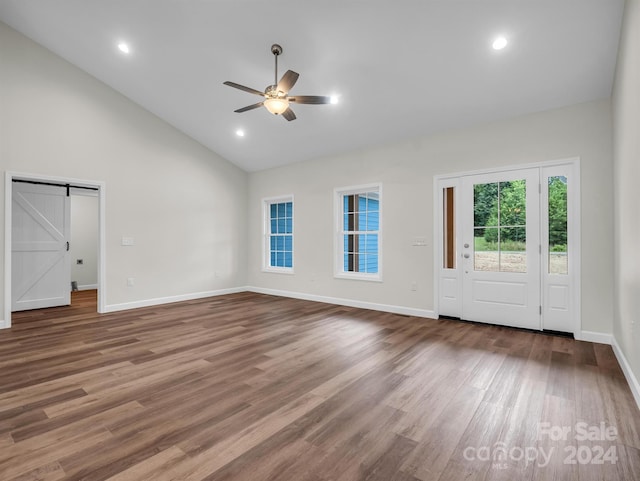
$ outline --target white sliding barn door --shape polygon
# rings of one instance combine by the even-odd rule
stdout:
[[[70,200],[66,187],[14,182],[12,188],[12,311],[17,311],[65,305],[70,305],[70,260],[68,252],[68,241],[70,237]]]

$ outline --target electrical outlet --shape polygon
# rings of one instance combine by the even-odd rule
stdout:
[[[135,284],[135,279],[133,277],[129,277],[128,279],[127,277],[127,286],[129,287],[133,287]]]
[[[121,245],[124,246],[131,246],[135,245],[135,242],[133,237],[122,237],[121,241]]]
[[[411,291],[417,291],[417,282],[415,281],[414,280],[411,284]]]

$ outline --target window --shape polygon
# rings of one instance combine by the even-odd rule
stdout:
[[[456,250],[455,241],[456,237],[455,226],[455,187],[452,186],[443,188],[443,268],[448,269],[456,269]]]
[[[337,257],[336,262],[336,276],[341,277],[374,280],[381,280],[380,213],[381,185],[375,185],[340,189],[336,190]]]
[[[568,181],[566,176],[548,176],[548,249],[549,253],[548,266],[548,274],[568,275],[568,213],[567,186]]]
[[[293,273],[293,196],[277,198],[264,200],[265,240],[265,248],[264,269],[265,271]]]
[[[526,179],[517,180],[478,184],[474,184],[474,271],[510,272],[527,273],[526,206]]]

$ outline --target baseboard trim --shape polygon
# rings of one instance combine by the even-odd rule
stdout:
[[[435,318],[435,312],[430,310],[412,308],[394,305],[381,304],[342,298],[315,295],[311,294],[291,291],[279,290],[250,286],[245,289],[250,292],[312,301],[344,306],[387,312],[404,315],[426,318]]]
[[[640,383],[634,374],[632,369],[617,341],[615,337],[612,338],[612,347],[615,355],[620,365],[631,390],[639,410],[640,408]]]
[[[98,284],[91,284],[89,285],[81,285],[77,287],[78,292],[79,291],[90,290],[94,290],[98,289]]]
[[[602,333],[593,331],[581,331],[575,336],[576,340],[611,345],[613,337],[611,334]]]
[[[237,287],[235,288],[231,288],[208,291],[156,298],[117,304],[113,304],[105,306],[104,313],[107,313],[165,304],[190,300],[194,300],[199,299],[243,292],[247,291],[247,287]]]

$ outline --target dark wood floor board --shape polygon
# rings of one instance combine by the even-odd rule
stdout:
[[[14,328],[0,333],[0,481],[165,481],[458,481],[462,479],[496,481],[607,480],[638,481],[640,469],[640,414],[611,347],[509,328],[449,320],[433,320],[252,293],[241,293],[100,315],[95,312],[95,292],[73,292],[73,306],[13,314]],[[553,439],[541,432],[541,424],[575,431],[577,421],[590,426],[614,426],[618,431],[614,440]],[[565,464],[566,450],[574,447],[593,455],[600,447],[617,451],[617,462]],[[553,450],[548,466],[503,454],[511,449]],[[486,448],[489,458],[478,455],[478,448]]]
[[[538,434],[537,448],[549,454],[549,463],[542,469],[536,469],[533,473],[533,481],[539,481],[551,479],[562,481],[574,481],[579,479],[577,464],[564,463],[569,449],[577,444],[574,438],[576,422],[576,404],[574,400],[570,400],[563,396],[557,396],[546,393],[543,410],[539,423],[546,423],[548,432],[544,433],[541,425]],[[554,430],[558,431],[558,435],[554,437]],[[566,354],[554,350],[554,353]],[[564,435],[561,430],[567,430]]]
[[[402,412],[387,405],[386,400],[390,392],[408,380],[397,373],[373,370],[343,391],[337,393],[297,422],[302,426],[307,426],[305,433],[305,439],[311,443],[322,448],[327,451],[334,449],[360,433],[367,430],[372,424],[389,414],[396,416],[399,422],[403,417]],[[389,434],[398,430],[396,422]],[[359,392],[358,396],[354,397],[353,392]],[[309,420],[314,420],[314,424],[309,424]],[[319,420],[318,413],[322,416]]]
[[[625,379],[614,375],[605,375],[597,377],[597,381],[606,413],[606,420],[610,421],[612,426],[616,427],[618,433],[617,438],[620,443],[639,449],[640,449],[640,422],[640,415],[637,408],[634,405],[633,395],[627,387]]]
[[[161,474],[171,469],[176,464],[186,459],[187,455],[176,446],[171,447],[145,459],[130,467],[108,478],[111,481],[156,481]]]
[[[38,445],[21,445],[17,442],[12,449],[3,451],[3,457],[7,460],[0,463],[0,472],[5,479],[12,480],[31,471],[40,469],[44,466],[57,462],[70,451],[76,452],[88,446],[94,445],[111,438],[111,433],[104,429],[95,429],[76,432],[73,436],[50,440],[50,443]]]
[[[401,467],[401,471],[409,474],[420,480],[429,481],[438,479],[451,459],[461,439],[484,397],[484,391],[465,384],[460,389],[455,396],[449,398],[444,409],[426,421],[424,425],[417,422],[412,425],[408,434],[412,435],[413,439],[420,440],[412,453],[405,458]],[[404,430],[399,434],[405,434]]]
[[[324,462],[325,467],[324,475],[327,479],[334,480],[366,479],[376,467],[379,460],[387,453],[392,452],[395,443],[401,442],[405,446],[415,447],[415,442],[396,435],[393,431],[403,414],[396,410],[385,406],[376,409],[374,415],[365,417],[366,423],[359,425],[357,430],[352,435],[337,443],[330,451]],[[394,471],[398,471],[400,461],[394,460]]]
[[[482,449],[490,448],[500,441],[500,434],[505,419],[508,418],[510,407],[505,404],[482,401],[478,406],[465,429],[453,453],[437,479],[443,481],[450,481],[464,479],[482,480],[494,469],[494,465],[490,462],[481,457]],[[472,454],[468,455],[469,448],[473,449]]]
[[[425,437],[433,434],[432,429],[434,425],[439,425],[442,420],[443,413],[451,413],[449,408],[456,405],[459,397],[465,398],[463,405],[467,408],[467,397],[474,399],[480,393],[484,395],[484,391],[473,387],[469,382],[469,373],[453,369],[447,372],[447,376],[439,378],[436,384],[430,384],[431,388],[425,392],[420,390],[421,396],[417,396],[408,403],[399,406],[387,401],[387,403],[406,413],[399,425],[396,433],[418,442],[424,441]],[[412,379],[404,383],[403,387],[411,386],[420,383],[420,379]]]

